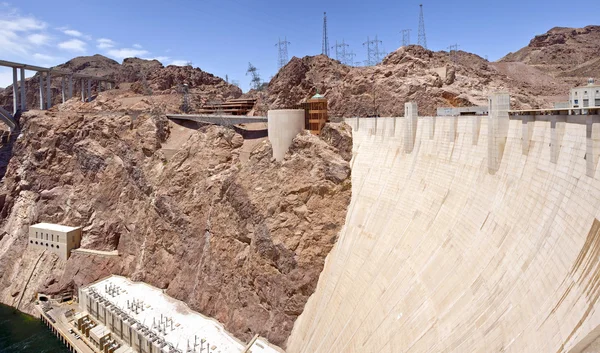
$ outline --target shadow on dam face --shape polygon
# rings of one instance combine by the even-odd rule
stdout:
[[[405,152],[405,118],[378,118],[375,130],[375,119],[347,119],[353,130],[352,200],[338,241],[328,257],[316,290],[295,325],[287,345],[287,352],[553,352],[592,352],[600,331],[600,274],[600,181],[596,169],[600,131],[598,118],[590,118],[587,122],[506,120],[506,133],[494,173],[490,173],[490,150],[500,145],[490,143],[488,118],[466,117],[418,118],[414,147],[410,153]]]

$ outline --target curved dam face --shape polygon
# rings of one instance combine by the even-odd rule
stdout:
[[[361,119],[353,136],[352,197],[345,225],[335,246],[328,257],[317,288],[295,325],[286,347],[289,353],[343,352],[593,352],[600,329],[599,295],[600,291],[600,175],[596,173],[598,124],[585,124],[586,116],[579,123],[540,121],[505,120],[505,140],[494,146],[487,117],[462,117],[458,118],[419,118],[413,147],[407,140],[411,134],[410,118]],[[490,173],[490,160],[500,145],[497,168]],[[349,118],[348,123],[355,128],[358,121]]]

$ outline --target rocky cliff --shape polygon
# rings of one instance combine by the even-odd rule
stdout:
[[[37,290],[52,293],[71,290],[113,273],[123,275],[164,288],[169,295],[185,301],[193,308],[224,323],[227,329],[244,340],[258,332],[276,344],[283,344],[309,296],[313,293],[326,256],[333,245],[344,222],[351,192],[350,181],[351,134],[347,125],[328,126],[322,138],[303,133],[297,137],[284,161],[279,163],[272,160],[270,145],[265,141],[252,152],[248,161],[242,162],[238,155],[244,139],[232,130],[220,127],[203,127],[192,135],[168,161],[159,148],[170,138],[170,123],[162,114],[160,107],[153,107],[134,120],[122,112],[77,113],[73,110],[24,113],[22,134],[14,146],[14,153],[0,189],[0,301],[29,312]],[[84,227],[82,248],[119,251],[119,258],[74,254],[66,263],[50,253],[29,249],[27,245],[28,225],[39,222],[51,222]]]
[[[530,41],[529,45],[514,53],[510,53],[499,61],[503,62],[519,62],[527,64],[558,77],[569,78],[575,78],[579,81],[587,77],[600,77],[600,26],[592,25],[581,28],[572,28],[556,27],[541,35],[537,36]]]
[[[493,64],[476,55],[460,51],[452,55],[446,52],[434,52],[415,45],[400,48],[386,57],[380,64],[369,67],[350,67],[330,58],[321,55],[312,57],[294,58],[272,79],[266,92],[267,102],[270,108],[290,107],[315,94],[317,89],[329,99],[330,115],[343,117],[372,115],[389,116],[403,116],[404,102],[413,101],[419,103],[419,112],[422,116],[435,114],[437,108],[443,106],[461,106],[486,105],[489,94],[496,91],[509,91],[513,99],[512,104],[514,108],[529,108],[543,106],[550,103],[546,96],[559,94],[563,88],[558,83],[542,89],[542,85],[536,82],[524,82],[518,77],[508,75]]]
[[[211,100],[223,101],[229,98],[237,98],[243,93],[238,87],[230,84],[224,80],[200,69],[189,66],[182,67],[172,65],[165,67],[157,60],[147,60],[136,58],[125,58],[122,64],[101,55],[77,57],[63,64],[56,66],[56,69],[107,78],[114,80],[135,94],[146,95],[182,94],[181,85],[187,84],[191,95],[193,106],[200,105]],[[37,74],[26,80],[27,89],[26,98],[28,109],[39,109],[39,75]],[[62,103],[61,89],[62,79],[58,77],[53,77],[51,86],[53,105]],[[5,90],[0,92],[0,106],[12,111],[12,84]],[[74,80],[74,96],[79,96],[81,89],[81,80]],[[98,90],[97,82],[92,82],[92,90],[95,96]]]

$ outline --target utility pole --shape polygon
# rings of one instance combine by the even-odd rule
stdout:
[[[344,41],[343,39],[341,43],[339,43],[338,43],[336,39],[336,43],[331,49],[335,48],[336,57],[336,61],[337,60],[345,64],[347,60],[346,57],[347,56],[346,49],[349,45],[345,43],[345,39]]]
[[[406,46],[410,45],[410,35],[411,29],[404,29],[401,31],[402,35],[402,46]]]
[[[374,40],[370,40],[368,36],[367,41],[362,44],[367,46],[367,59],[366,64],[367,66],[371,66],[375,65],[379,63],[381,59],[380,57],[382,53],[379,50],[379,44],[382,44],[382,41],[378,40],[377,35],[376,35]]]
[[[458,49],[459,45],[457,44],[453,44],[455,45],[451,45],[447,48],[449,49],[449,53],[454,64],[455,65],[457,64],[458,58],[457,53],[458,55]]]
[[[283,42],[279,39],[277,44],[274,45],[278,47],[278,61],[279,69],[280,69],[287,64],[288,60],[288,54],[287,45],[292,43],[287,41],[286,37]]]
[[[427,43],[426,39],[425,28],[423,10],[423,6],[421,3],[420,6],[419,24],[418,35],[418,45],[420,45],[424,48],[427,49]]]
[[[323,29],[322,49],[322,54],[328,56],[329,58],[329,45],[327,29],[327,19],[326,12],[324,12]]]

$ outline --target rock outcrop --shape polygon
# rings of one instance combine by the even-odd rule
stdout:
[[[200,69],[189,66],[176,66],[172,65],[165,67],[158,60],[148,60],[136,58],[125,58],[122,64],[101,55],[77,57],[63,64],[56,66],[56,69],[107,78],[114,80],[119,84],[124,84],[125,90],[137,95],[182,95],[183,91],[181,85],[187,84],[190,95],[192,108],[197,108],[210,100],[223,101],[229,98],[239,98],[243,92],[236,86],[228,83],[224,80]],[[28,109],[37,109],[39,105],[39,73],[26,80],[27,89],[26,98]],[[61,86],[61,77],[53,77],[51,86],[53,106],[62,103]],[[12,111],[12,84],[5,90],[0,92],[0,106]],[[78,97],[81,90],[81,80],[74,80],[74,96]],[[99,89],[97,82],[93,82],[91,88],[95,96]]]
[[[371,67],[350,67],[323,55],[300,58],[294,57],[269,83],[267,94],[267,102],[270,108],[290,107],[314,95],[318,89],[329,101],[330,115],[343,117],[376,115],[385,116],[403,116],[404,102],[414,101],[419,104],[420,115],[434,115],[438,106],[461,106],[486,105],[489,94],[496,91],[507,91],[511,93],[513,108],[528,108],[549,105],[549,100],[545,98],[549,90],[551,95],[560,94],[562,88],[557,85],[544,88],[545,95],[539,96],[534,93],[543,90],[541,86],[512,77],[477,55],[459,51],[454,56],[446,52],[434,52],[415,45],[401,48],[390,54],[379,64]]]
[[[248,162],[240,162],[239,151],[244,139],[229,128],[211,126],[201,128],[167,161],[159,148],[170,137],[169,123],[163,115],[146,113],[134,120],[120,111],[81,114],[71,111],[26,112],[22,118],[22,135],[14,146],[14,154],[0,190],[0,301],[29,312],[37,290],[51,293],[72,290],[110,274],[119,274],[163,288],[173,297],[183,300],[193,308],[224,323],[227,329],[242,339],[249,339],[257,332],[276,344],[283,344],[309,296],[313,293],[325,259],[344,223],[351,192],[349,158],[352,144],[349,126],[342,124],[328,126],[323,139],[307,134],[297,136],[284,162],[278,163],[271,158],[271,146],[266,141],[253,151]],[[119,251],[120,256],[115,258],[75,254],[66,263],[50,253],[27,249],[27,225],[44,221],[83,227],[82,248]]]
[[[541,35],[537,36],[530,41],[529,45],[514,53],[510,53],[499,61],[504,62],[521,62],[535,67],[554,76],[565,78],[568,82],[576,82],[567,78],[576,78],[579,83],[587,77],[600,77],[600,26],[593,25],[582,28],[572,28],[556,27]]]

